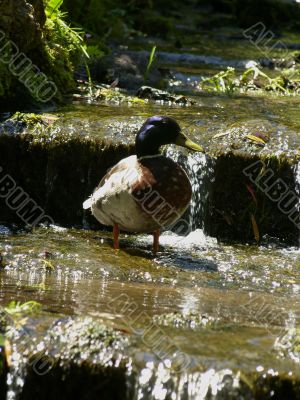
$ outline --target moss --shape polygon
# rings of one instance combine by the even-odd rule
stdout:
[[[27,129],[39,129],[45,124],[42,117],[40,115],[32,113],[23,113],[17,112],[8,120],[1,124],[0,132],[13,135],[13,134],[20,133]]]
[[[20,53],[22,53],[31,61],[34,68],[29,74],[35,74],[35,68],[38,68],[42,73],[46,75],[48,82],[54,82],[57,90],[53,90],[53,97],[49,100],[61,100],[63,94],[75,89],[75,81],[73,75],[75,64],[79,61],[79,57],[81,53],[79,43],[80,39],[77,33],[70,29],[63,19],[58,16],[55,18],[45,16],[45,6],[41,0],[34,1],[32,5],[28,4],[27,0],[20,0],[17,5],[9,7],[8,15],[0,16],[0,25],[6,27],[6,40],[11,39],[18,47]],[[43,101],[35,91],[30,89],[20,81],[9,71],[4,67],[0,65],[0,103],[11,103],[18,107],[21,104],[27,107]],[[15,25],[11,22],[15,20],[18,22]]]
[[[48,65],[47,67],[49,78],[55,83],[59,90],[59,93],[67,93],[75,89],[76,85],[73,75],[75,66],[79,61],[82,54],[80,50],[80,41],[75,34],[73,34],[71,29],[66,29],[63,21],[59,16],[55,19],[47,18],[44,29],[45,31],[45,45],[44,50],[45,60]]]
[[[12,75],[2,63],[0,63],[0,98],[4,96],[5,94],[9,93],[9,90],[12,84]]]
[[[122,91],[118,88],[111,88],[107,85],[98,85],[94,84],[90,85],[86,83],[81,83],[78,87],[80,94],[74,98],[81,99],[90,102],[104,102],[110,104],[126,104],[130,105],[135,104],[139,104],[144,105],[148,101],[135,96],[128,95],[124,90]]]

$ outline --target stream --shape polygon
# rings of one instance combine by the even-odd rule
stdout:
[[[258,243],[254,240],[250,219],[252,200],[244,185],[228,186],[229,198],[219,199],[218,189],[221,181],[234,178],[235,170],[228,167],[219,179],[218,151],[230,148],[253,154],[294,157],[299,154],[300,130],[299,98],[259,93],[227,96],[223,94],[202,94],[196,86],[197,79],[207,74],[208,65],[198,66],[179,61],[184,57],[175,57],[178,64],[168,89],[188,94],[196,103],[191,106],[152,103],[125,105],[104,103],[88,104],[76,102],[49,112],[60,117],[60,126],[54,130],[57,137],[63,132],[76,135],[84,141],[99,138],[117,143],[131,143],[136,130],[149,115],[164,114],[175,118],[187,134],[208,149],[207,155],[192,154],[171,146],[165,149],[167,155],[177,161],[186,169],[193,187],[192,204],[186,216],[192,228],[187,236],[180,236],[168,231],[161,236],[161,248],[156,258],[151,255],[151,235],[121,235],[120,251],[113,251],[111,231],[91,229],[90,219],[80,210],[74,221],[66,224],[54,217],[55,224],[27,229],[14,222],[10,223],[2,219],[0,227],[0,250],[3,260],[0,270],[0,304],[6,306],[12,301],[41,303],[41,309],[35,314],[21,313],[14,318],[9,337],[11,345],[11,363],[7,378],[7,400],[42,398],[81,398],[169,400],[240,399],[300,399],[300,240],[299,230],[272,223],[264,225],[268,217],[260,218],[261,236]],[[272,139],[262,150],[247,142],[242,148],[236,134],[240,132],[262,131],[270,133]],[[244,192],[250,211],[241,202],[241,211],[247,216],[241,223],[237,214],[225,211],[239,191]],[[42,352],[48,360],[54,360],[42,374],[30,360]],[[110,335],[117,335],[102,347],[97,342],[100,334],[93,323],[107,328]],[[299,164],[295,161],[290,169],[294,188],[298,194],[300,186]],[[234,55],[229,45],[225,50],[226,60]],[[58,198],[57,207],[68,208],[68,203]],[[47,183],[51,189],[59,177],[56,171],[53,180]],[[285,240],[280,230],[291,234],[292,240]],[[171,61],[162,50],[162,63]],[[217,71],[220,65],[209,65],[209,70]],[[183,44],[182,54],[192,50]],[[83,179],[80,185],[80,191],[88,183]],[[217,208],[218,201],[224,204],[224,210]],[[244,58],[239,44],[240,60]],[[104,381],[101,389],[95,383]],[[218,235],[221,224],[224,234]]]

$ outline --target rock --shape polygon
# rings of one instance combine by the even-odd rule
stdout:
[[[39,64],[40,60],[43,59],[42,31],[46,18],[42,0],[33,0],[30,2],[26,0],[1,0],[0,3],[1,12],[0,17],[0,48],[6,48],[10,47],[11,51],[25,54],[33,63]],[[24,85],[18,81],[17,77],[13,75],[6,65],[2,63],[0,65],[0,104],[4,110],[9,106],[10,101],[14,104],[14,108],[19,104],[30,104],[30,97]],[[6,44],[10,39],[13,44]]]
[[[86,317],[69,318],[65,317],[55,321],[42,336],[36,335],[31,331],[27,332],[22,328],[12,328],[10,336],[15,345],[14,352],[19,352],[20,357],[15,360],[11,368],[13,379],[17,378],[21,371],[25,372],[24,383],[20,389],[22,400],[31,399],[33,395],[33,388],[35,397],[51,399],[57,398],[65,400],[74,398],[81,399],[93,399],[100,398],[106,400],[123,398],[127,391],[126,384],[126,367],[130,357],[124,355],[125,350],[128,346],[129,341],[126,334],[103,324],[99,321]],[[18,383],[13,381],[13,390],[17,391]],[[35,335],[35,340],[32,340],[31,335]]]
[[[143,99],[148,99],[157,101],[168,102],[187,105],[188,104],[194,104],[195,102],[182,95],[174,95],[166,91],[161,90],[147,86],[141,86],[136,93],[136,96]]]
[[[40,48],[42,37],[42,29],[45,23],[46,19],[42,0],[2,0],[0,3],[1,10],[0,21],[0,29],[4,31],[8,38],[16,43],[20,51],[27,53],[27,56],[32,51]]]
[[[92,78],[97,81],[110,84],[117,79],[119,80],[118,85],[121,88],[125,88],[131,90],[137,90],[145,81],[144,77],[149,59],[149,53],[145,51],[141,52],[128,52],[122,53],[118,52],[102,57],[91,62],[90,67]],[[164,76],[162,71],[158,69],[154,62],[150,69],[147,81],[151,85],[160,87],[164,85]]]
[[[0,48],[6,55],[6,63],[0,63],[0,107],[5,110],[29,108],[34,105],[36,109],[42,104],[48,103],[54,100],[61,100],[62,94],[76,88],[73,74],[74,65],[78,60],[78,56],[81,51],[74,40],[75,35],[68,29],[62,30],[60,26],[63,20],[59,17],[55,19],[46,18],[44,1],[40,0],[0,0],[1,7],[0,24]]]

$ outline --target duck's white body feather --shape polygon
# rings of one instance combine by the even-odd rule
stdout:
[[[133,155],[122,160],[112,168],[99,184],[99,186],[92,195],[92,196],[83,203],[83,208],[87,209],[91,208],[92,213],[99,222],[104,225],[111,226],[115,223],[119,224],[120,229],[130,232],[140,232],[151,231],[158,228],[154,224],[152,218],[141,219],[141,208],[132,194],[132,188],[135,183],[139,181],[141,172],[137,157]]]

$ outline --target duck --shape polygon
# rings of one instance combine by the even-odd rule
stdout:
[[[188,176],[182,167],[176,162],[160,153],[161,145],[175,144],[197,152],[204,152],[203,147],[189,139],[182,131],[176,120],[170,117],[157,115],[147,119],[136,134],[135,143],[135,154],[121,160],[106,173],[90,197],[82,203],[85,210],[90,209],[92,214],[102,225],[113,227],[113,248],[119,250],[119,237],[120,231],[135,233],[153,233],[152,251],[155,256],[159,249],[159,239],[161,231],[179,224],[176,230],[182,231],[186,228],[186,222],[180,219],[191,202],[192,188]]]

